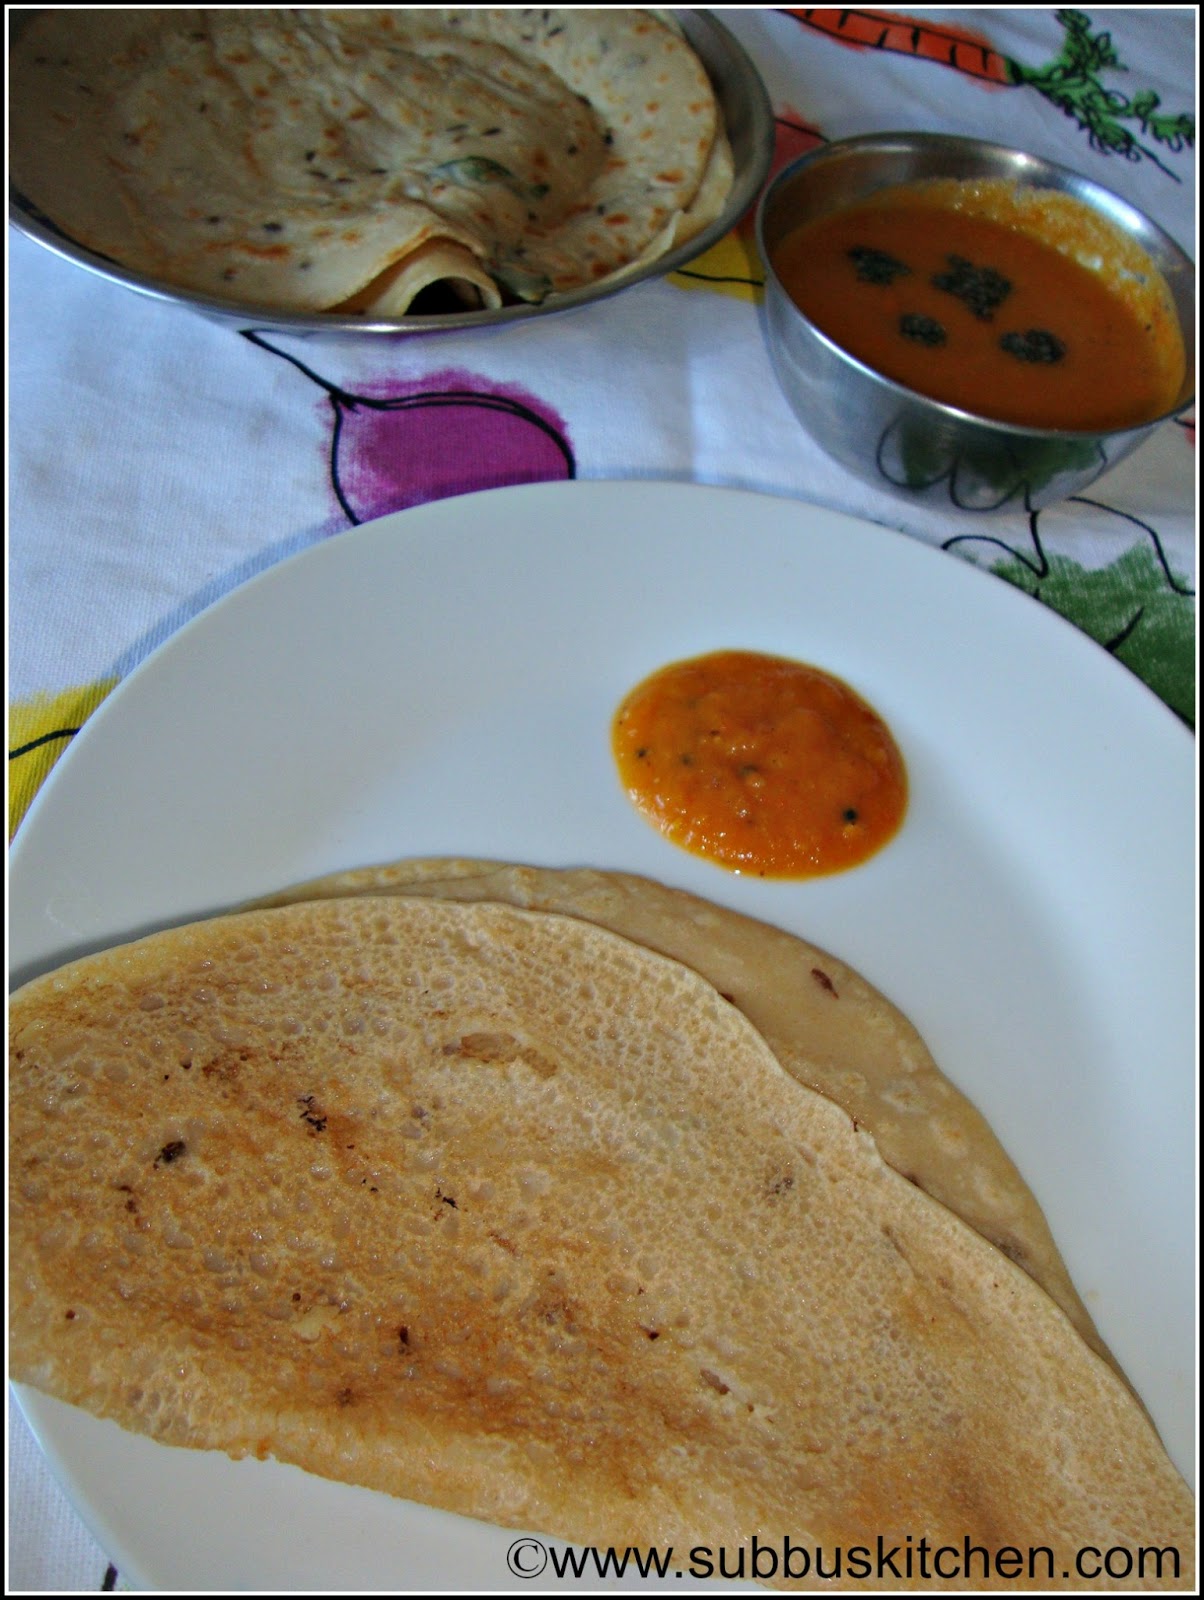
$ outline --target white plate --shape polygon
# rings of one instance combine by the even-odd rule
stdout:
[[[1081,1292],[1185,1473],[1194,1461],[1194,768],[1191,736],[1141,684],[1092,642],[1008,585],[907,537],[794,502],[670,484],[575,483],[516,488],[442,502],[362,526],[288,560],[202,614],[136,671],[91,718],[31,808],[11,855],[11,964],[18,979],[86,950],[325,872],[411,855],[448,854],[629,869],[680,885],[803,934],[854,964],[911,1015],[947,1074],[979,1104],[1040,1198]],[[729,645],[768,649],[819,664],[851,682],[887,717],[905,753],[912,785],[909,815],[895,842],[861,869],[807,884],[746,880],[677,851],[640,820],[621,791],[609,753],[609,721],[622,694],[649,671],[673,659]],[[126,1579],[160,1588],[506,1588],[505,1552],[514,1535],[263,1463],[158,1446],[24,1390],[23,1406],[70,1492]]]

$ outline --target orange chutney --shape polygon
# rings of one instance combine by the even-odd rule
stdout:
[[[861,202],[809,219],[786,236],[772,254],[775,271],[792,300],[821,332],[872,369],[918,392],[976,415],[1030,427],[1083,431],[1134,427],[1173,410],[1187,371],[1182,336],[1167,284],[1143,250],[1082,203],[1061,192],[1025,189],[997,180],[938,180],[886,189]]]
[[[673,843],[725,867],[763,877],[798,878],[826,875],[858,865],[879,850],[899,830],[907,805],[907,778],[902,756],[885,722],[847,684],[818,668],[785,658],[745,650],[725,650],[667,665],[636,686],[622,701],[612,725],[612,747],[621,780],[635,807]]]

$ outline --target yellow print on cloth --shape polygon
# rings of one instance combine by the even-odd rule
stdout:
[[[116,684],[119,679],[107,678],[52,694],[39,694],[9,706],[8,775],[9,836],[11,840],[37,792],[61,754],[86,720]]]
[[[707,250],[670,274],[670,281],[678,288],[711,290],[755,304],[762,299],[765,275],[755,240],[755,221],[759,194],[734,227]],[[775,113],[775,142],[769,170],[761,194],[783,167],[826,142],[822,133],[791,107],[787,106]]]

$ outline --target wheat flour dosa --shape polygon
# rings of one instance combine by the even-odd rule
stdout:
[[[1077,1548],[1178,1548],[1191,1587],[1192,1499],[1131,1395],[1040,1289],[977,1234],[890,1169],[844,1111],[792,1080],[742,1014],[688,968],[578,918],[429,899],[363,896],[217,918],[83,960],[18,990],[10,1012],[10,1355],[13,1376],[165,1442],[278,1457],[320,1474],[593,1545],[740,1545],[752,1537],[843,1547],[906,1542],[1051,1549],[1054,1569],[1036,1588],[1063,1587]]]
[[[753,1536],[843,1547],[912,1541],[1052,1549],[1056,1588],[1077,1547],[1178,1547],[1190,1588],[1191,1497],[1133,1398],[1039,1288],[976,1233],[890,1169],[842,1110],[792,1080],[742,1014],[692,971],[581,919],[486,904],[366,896],[216,918],[74,963],[14,994],[10,1022],[10,1352],[12,1376],[168,1443],[274,1456],[326,1476],[597,1546],[737,1546]]]
[[[483,301],[532,302],[605,279],[668,249],[719,216],[730,185],[731,161],[714,92],[700,60],[675,28],[639,10],[133,8],[127,11],[47,9],[24,26],[10,53],[10,171],[18,190],[73,240],[127,267],[207,296],[294,312],[336,309],[402,316],[422,289],[444,282]]]
[[[257,905],[284,905],[301,899],[387,892],[476,901],[495,901],[583,917],[687,965],[707,979],[753,1022],[792,1077],[837,1103],[871,1134],[888,1164],[960,1216],[1032,1276],[1060,1305],[1094,1350],[1113,1361],[1073,1283],[1038,1203],[979,1111],[941,1072],[917,1031],[902,1013],[847,964],[795,936],[677,889],[635,875],[586,869],[554,869],[466,859],[422,858],[335,874],[266,898]]]

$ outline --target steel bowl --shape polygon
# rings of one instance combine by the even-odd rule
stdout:
[[[764,194],[757,214],[757,243],[766,270],[765,330],[774,371],[790,404],[803,426],[829,454],[874,486],[912,501],[975,512],[1042,507],[1078,492],[1138,446],[1163,422],[1191,404],[1194,397],[1195,268],[1186,253],[1148,217],[1108,190],[1066,168],[1019,150],[967,138],[906,132],[855,137],[831,143],[784,168]],[[881,188],[936,178],[1003,178],[1020,187],[1059,190],[1084,203],[1142,249],[1166,279],[1179,321],[1188,363],[1183,385],[1171,408],[1146,424],[1109,431],[1077,431],[1030,428],[994,420],[936,401],[882,375],[827,338],[794,304],[773,268],[774,250],[791,230],[811,217],[862,200]]]
[[[9,183],[9,221],[17,230],[61,257],[101,277],[150,298],[188,306],[216,320],[245,327],[327,335],[416,334],[492,327],[526,322],[597,301],[651,278],[665,275],[701,254],[731,229],[753,203],[770,169],[775,132],[772,108],[758,71],[731,32],[706,11],[681,10],[670,12],[707,71],[722,112],[733,155],[734,180],[724,211],[705,230],[660,258],[600,283],[559,294],[538,305],[519,305],[490,310],[369,319],[344,313],[289,314],[260,304],[221,300],[142,274],[83,247]],[[12,35],[36,12],[16,13],[10,20]]]

